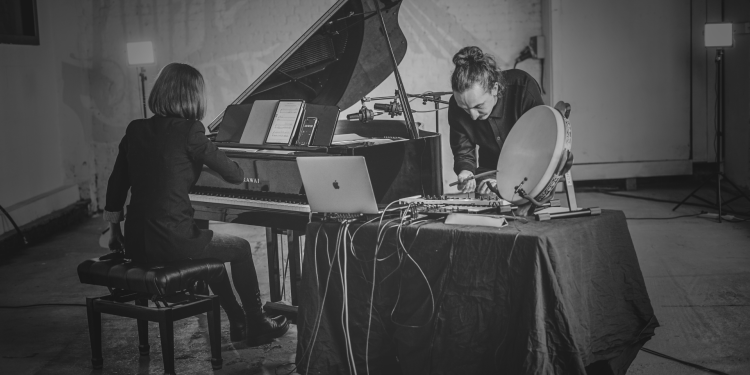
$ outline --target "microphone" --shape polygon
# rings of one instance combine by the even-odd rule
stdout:
[[[349,114],[346,116],[348,120],[358,120],[363,123],[366,123],[372,120],[376,116],[382,114],[382,112],[375,113],[371,110],[366,107],[367,106],[362,106],[358,112]]]
[[[388,114],[392,117],[403,114],[403,110],[400,104],[396,102],[392,102],[388,104],[376,103],[374,104],[374,108],[377,110],[381,110]]]

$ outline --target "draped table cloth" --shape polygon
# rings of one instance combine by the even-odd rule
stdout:
[[[623,212],[603,210],[601,215],[539,222],[518,220],[503,228],[456,226],[434,221],[398,226],[398,221],[361,224],[311,223],[307,227],[298,320],[297,372],[304,374],[401,374],[624,374],[643,343],[652,337],[657,324]]]

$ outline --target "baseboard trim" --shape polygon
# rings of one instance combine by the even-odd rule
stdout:
[[[13,218],[17,225],[22,226],[56,211],[60,210],[73,204],[80,200],[80,194],[78,184],[71,184],[62,186],[52,190],[6,207],[6,209]],[[0,235],[15,230],[8,219],[0,214]]]
[[[81,200],[61,209],[53,212],[24,225],[20,225],[20,229],[30,245],[41,242],[55,234],[69,227],[80,223],[87,219],[90,215],[89,208],[90,200]],[[23,241],[16,231],[11,231],[0,235],[0,260],[9,255],[8,251],[25,247]]]
[[[693,162],[690,160],[675,160],[673,161],[652,161],[609,163],[583,164],[575,164],[571,170],[574,181],[600,180],[666,176],[691,175],[693,171]]]

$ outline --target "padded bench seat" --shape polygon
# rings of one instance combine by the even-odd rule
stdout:
[[[174,374],[174,345],[173,322],[207,312],[208,328],[212,356],[211,363],[214,370],[221,369],[222,365],[221,350],[220,309],[218,297],[197,293],[196,285],[201,285],[205,282],[227,276],[225,267],[221,261],[213,259],[187,260],[161,264],[143,264],[130,261],[120,256],[110,254],[105,256],[84,261],[78,267],[78,273],[81,283],[104,286],[109,289],[110,295],[86,299],[93,368],[98,369],[103,367],[101,336],[101,314],[104,313],[137,319],[139,338],[139,351],[142,356],[148,356],[150,348],[148,341],[148,321],[154,321],[159,323],[165,374]],[[154,302],[154,307],[149,307],[149,300]]]
[[[226,270],[223,263],[218,260],[203,259],[197,260],[186,260],[163,264],[142,264],[128,261],[121,257],[113,257],[109,259],[94,258],[84,261],[78,267],[78,274],[81,283],[103,286],[159,296],[164,296],[176,293],[193,287],[198,281],[213,280],[224,276]]]

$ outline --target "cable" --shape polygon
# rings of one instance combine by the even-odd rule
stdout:
[[[282,300],[285,299],[285,289],[286,283],[287,271],[289,264],[289,250],[287,247],[287,254],[286,261],[284,262],[284,259],[283,238],[282,236],[282,241],[280,241],[280,247],[281,249],[280,254],[282,258],[282,263],[284,263],[286,263],[285,264],[282,270],[281,292],[281,296]]]
[[[318,316],[314,325],[313,334],[307,348],[302,354],[299,359],[300,362],[304,356],[308,353],[308,361],[305,372],[307,375],[309,372],[309,368],[312,358],[312,354],[314,346],[320,326],[322,320],[322,316],[329,287],[330,277],[333,270],[333,260],[328,253],[329,243],[327,233],[325,230],[323,232],[326,238],[326,254],[329,261],[329,271],[327,277],[323,295]],[[316,275],[317,273],[317,243],[316,241],[313,253],[316,269]],[[337,254],[338,248],[336,248],[333,257],[335,259]]]
[[[646,197],[638,196],[634,195],[626,194],[615,193],[601,189],[595,189],[595,191],[604,194],[612,196],[628,198],[644,200],[665,203],[680,203],[680,202],[662,199]],[[714,206],[710,206],[703,204],[692,203],[688,202],[685,202],[681,204],[694,206],[698,207],[711,208],[715,208]],[[750,213],[742,213],[731,210],[723,210],[727,213],[735,215],[750,215]]]
[[[641,346],[640,350],[653,355],[674,361],[690,367],[710,373],[722,375],[728,375],[727,373],[716,370],[711,369],[689,362],[675,358],[653,350]]]
[[[448,107],[439,107],[441,108],[426,110],[412,110],[413,113],[427,113],[434,112],[450,108]]]
[[[339,225],[337,234],[336,251],[337,255],[336,260],[340,271],[339,276],[342,286],[342,296],[343,298],[341,312],[341,324],[344,337],[345,351],[347,358],[347,362],[350,375],[352,372],[352,359],[350,354],[349,345],[350,341],[348,335],[349,333],[346,326],[345,319],[347,303],[347,288],[345,278],[345,267],[342,269],[341,254],[340,248],[342,243],[343,233],[342,229],[343,223]],[[346,260],[346,256],[345,252],[346,250],[344,247],[344,255]]]
[[[539,59],[541,67],[540,65],[540,87],[542,94],[546,94],[546,92],[544,88],[544,63],[545,59],[544,58],[540,58],[542,59]]]
[[[9,309],[16,309],[36,307],[58,306],[73,307],[86,307],[86,304],[63,303],[39,303],[41,304],[19,305],[14,306],[8,305],[0,305],[0,308]]]
[[[21,237],[26,247],[28,245],[28,241],[27,239],[21,230],[8,212],[0,204],[0,209],[3,213],[8,219],[16,231]]]
[[[626,220],[668,220],[681,218],[690,217],[696,217],[704,213],[700,213],[698,214],[692,214],[684,215],[669,217],[626,217]]]
[[[366,367],[366,373],[369,375],[369,341],[371,329],[372,316],[372,312],[374,304],[375,281],[376,275],[376,268],[378,259],[377,257],[384,235],[381,239],[381,226],[385,211],[385,209],[380,217],[376,234],[376,245],[373,260],[372,286],[371,291],[367,330],[366,337],[365,359]],[[387,209],[395,202],[392,202],[385,207]],[[402,210],[401,214],[402,218],[404,214]],[[362,227],[361,225],[357,230]],[[352,236],[352,242],[354,237]],[[394,221],[392,220],[388,222]]]
[[[650,349],[646,348],[642,346],[640,350],[656,356],[675,361],[684,365],[708,372],[720,375],[729,375],[725,373],[717,370],[711,369],[689,362],[678,359]],[[641,337],[643,333],[649,327],[655,316],[652,315],[639,333],[628,345],[634,345],[641,341]]]
[[[349,316],[348,293],[348,271],[347,262],[348,258],[346,248],[346,236],[350,222],[346,222],[343,226],[343,230],[345,235],[343,238],[343,243],[344,249],[343,254],[344,258],[343,281],[344,279],[344,297],[346,316],[345,329],[346,327],[346,336],[348,349],[348,353],[351,362],[354,375],[357,375],[355,358],[354,359],[351,341],[351,334],[349,324]]]

